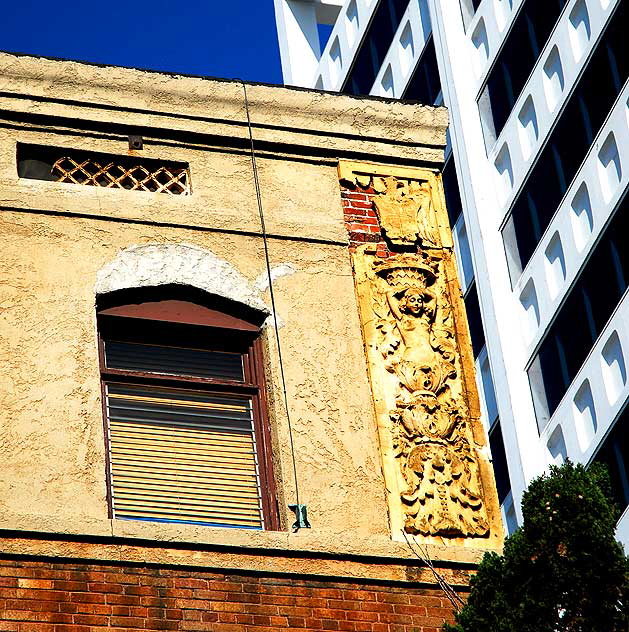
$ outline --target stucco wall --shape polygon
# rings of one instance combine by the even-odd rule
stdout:
[[[363,107],[357,99],[262,86],[248,86],[261,190],[272,267],[282,266],[274,284],[294,442],[300,499],[307,504],[313,529],[296,534],[240,532],[194,526],[160,525],[108,519],[105,482],[105,450],[96,339],[95,297],[105,269],[124,279],[125,250],[150,243],[158,253],[165,245],[202,250],[226,262],[245,279],[249,300],[269,307],[270,303],[241,84],[162,75],[0,54],[0,91],[15,93],[0,100],[12,117],[0,117],[0,234],[3,245],[0,261],[0,464],[0,529],[117,536],[275,548],[303,548],[413,558],[407,547],[391,541],[377,435],[340,198],[337,165],[341,156],[410,164],[438,164],[443,157],[445,110],[371,100]],[[15,155],[18,142],[189,162],[193,195],[174,196],[18,179]],[[285,506],[296,501],[286,414],[283,408],[275,337],[270,320],[264,331],[275,471],[284,529],[293,521]],[[132,128],[145,136],[145,149],[130,153],[126,135]],[[202,256],[185,274],[200,278],[204,273]],[[474,559],[474,552],[449,552],[441,557]],[[164,283],[171,281],[168,257],[163,262]],[[50,93],[57,101],[30,98]]]
[[[230,263],[252,282],[265,272],[261,238],[93,221],[89,219],[20,214],[8,211],[0,215],[0,227],[7,240],[2,259],[2,327],[4,336],[3,409],[11,412],[3,426],[3,486],[0,495],[3,516],[22,513],[54,516],[55,520],[74,516],[107,519],[104,478],[104,449],[95,327],[94,290],[98,271],[131,245],[188,243],[206,249]],[[321,528],[343,527],[348,516],[356,512],[355,521],[365,531],[383,533],[387,528],[376,442],[348,256],[343,248],[285,241],[271,243],[272,264],[290,263],[295,271],[274,281],[289,398],[296,442],[300,495],[309,505],[313,521]],[[278,481],[289,501],[293,496],[292,466],[280,396],[273,398],[274,433],[279,447]],[[267,326],[268,359],[275,393],[280,393],[274,335]]]

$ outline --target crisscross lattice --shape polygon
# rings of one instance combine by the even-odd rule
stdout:
[[[112,162],[100,162],[92,158],[77,160],[67,155],[54,162],[51,172],[57,182],[77,184],[110,188],[120,188],[128,190],[138,190],[187,196],[190,192],[188,173],[186,168],[161,166],[154,168],[148,168],[140,164],[128,166]]]

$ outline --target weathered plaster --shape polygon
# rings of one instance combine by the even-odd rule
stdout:
[[[17,99],[7,95],[0,98],[0,107],[40,113],[55,113],[76,120],[112,120],[111,111],[94,108],[89,104],[101,104],[119,108],[114,117],[118,122],[214,134],[228,138],[248,139],[244,85],[238,81],[214,80],[115,67],[99,67],[77,62],[66,62],[0,53],[0,92],[29,94],[47,98],[52,95],[73,101],[67,104]],[[336,151],[347,150],[359,153],[442,163],[448,117],[446,108],[406,104],[378,99],[369,99],[275,86],[248,84],[246,88],[249,113],[257,141]],[[186,117],[181,117],[183,103]]]
[[[271,568],[283,550],[325,552],[412,559],[404,544],[392,542],[378,441],[338,185],[337,163],[340,156],[368,156],[377,163],[442,164],[448,113],[443,109],[264,86],[247,86],[278,318],[300,499],[308,505],[312,529],[295,534],[233,530],[108,520],[105,483],[105,450],[96,333],[95,294],[138,285],[181,283],[232,298],[268,313],[270,302],[264,246],[249,147],[243,84],[0,54],[0,107],[13,113],[14,126],[0,129],[0,236],[4,247],[0,265],[0,460],[0,528],[22,532],[73,534],[74,543],[40,539],[13,540],[0,533],[0,551],[94,556],[219,566]],[[186,197],[107,189],[18,178],[15,160],[17,142],[188,162],[193,193]],[[294,519],[285,506],[297,499],[275,333],[268,326],[263,334],[275,474],[284,530]],[[123,538],[190,543],[192,552],[139,544],[89,545],[89,537],[113,535]],[[256,563],[253,555],[203,554],[203,543],[274,551]],[[128,130],[142,130],[146,144],[140,153],[128,150]],[[459,560],[459,553],[436,548],[433,556]],[[299,571],[298,557],[287,556],[286,568]],[[329,566],[308,561],[308,572],[319,572]],[[376,573],[356,565],[347,573]]]
[[[94,221],[90,219],[1,212],[0,230],[6,245],[0,268],[3,281],[0,322],[4,371],[0,378],[2,410],[12,412],[2,421],[0,451],[4,475],[0,481],[1,525],[29,528],[23,517],[16,523],[14,519],[27,505],[33,515],[50,516],[52,521],[73,516],[105,519],[104,452],[94,308],[96,278],[118,258],[135,262],[137,253],[192,252],[200,262],[210,261],[208,251],[237,270],[248,286],[267,271],[261,237]],[[289,264],[297,272],[274,280],[277,314],[285,324],[280,331],[301,498],[308,503],[314,529],[339,532],[350,518],[358,532],[387,534],[388,526],[376,436],[348,254],[345,248],[271,239],[269,245],[272,266]],[[273,433],[277,447],[276,476],[287,504],[295,499],[287,420],[283,407],[275,335],[269,329],[265,336]],[[167,267],[144,265],[132,264],[127,281],[159,283],[158,270],[165,270],[164,282],[173,282]],[[100,282],[97,287],[101,292],[125,285],[123,267],[115,265],[117,282]],[[268,290],[258,299],[269,305]]]
[[[259,291],[264,291],[269,288],[269,284],[282,277],[283,276],[291,275],[296,272],[295,268],[290,264],[280,264],[272,268],[270,274],[266,271],[257,278],[254,283],[254,288]]]
[[[269,547],[253,548],[250,543],[242,547],[210,545],[204,542],[157,542],[148,547],[142,542],[115,537],[94,541],[85,541],[48,534],[47,540],[11,533],[2,538],[2,550],[9,554],[55,557],[90,562],[97,561],[192,567],[230,571],[240,571],[298,576],[303,579],[326,580],[330,578],[406,582],[416,587],[418,583],[435,584],[435,577],[428,564],[412,553],[409,547],[399,556],[383,554],[381,550],[375,555],[364,548],[365,542],[359,542],[360,553],[327,553],[323,557],[321,553],[329,543],[321,543],[313,549],[291,547],[284,544],[277,550]],[[448,550],[423,550],[422,556],[429,555],[434,569],[456,590],[466,590],[479,556],[470,556],[466,559],[447,559]],[[149,539],[154,540],[154,533],[149,533]]]
[[[218,296],[244,304],[268,314],[269,310],[248,281],[235,267],[217,257],[213,253],[189,244],[160,244],[154,243],[126,248],[116,255],[115,259],[99,270],[96,276],[95,294],[103,294],[121,289],[172,284],[188,285]]]

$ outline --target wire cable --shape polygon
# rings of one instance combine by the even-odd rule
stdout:
[[[266,230],[255,151],[246,85],[242,81],[250,145],[250,151],[256,196],[263,242],[266,265],[274,327],[278,356],[284,403],[286,413],[295,487],[295,493],[297,508],[296,513],[298,521],[294,524],[298,525],[299,519],[299,508],[300,502],[299,489],[293,435],[288,402],[284,368],[274,292],[268,244],[268,238]],[[300,526],[296,526],[294,530],[298,530]]]
[[[423,552],[421,546],[414,538],[413,540],[419,551],[417,553],[403,528],[402,533],[411,552],[417,557],[429,568],[443,592],[451,603],[456,612],[459,613],[465,604],[464,600],[460,597],[443,576],[437,570],[431,560],[426,545]]]

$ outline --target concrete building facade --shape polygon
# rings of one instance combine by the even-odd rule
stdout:
[[[328,90],[447,105],[451,114],[444,180],[475,353],[478,384],[484,395],[485,426],[489,436],[503,514],[511,531],[518,523],[520,498],[530,479],[567,458],[584,463],[600,460],[608,463],[617,500],[623,509],[629,505],[625,409],[629,395],[626,371],[627,270],[620,241],[627,221],[628,84],[629,68],[622,41],[628,24],[627,3],[621,1],[581,0],[542,2],[535,0],[461,0],[455,3],[426,0],[348,0],[337,7],[338,13],[331,32],[319,25],[323,46],[315,68],[289,56],[287,50],[299,51],[299,32],[280,44],[287,83]],[[326,3],[276,0],[276,13],[298,6]],[[620,519],[618,536],[629,545],[629,515]],[[313,27],[302,19],[303,29]]]
[[[439,581],[463,594],[483,550],[500,549],[502,529],[471,367],[473,360],[456,273],[441,183],[447,121],[446,109],[364,99],[356,112],[354,97],[1,54],[0,134],[1,328],[0,630],[51,632],[136,628],[236,632],[290,629],[436,632],[457,604]]]

